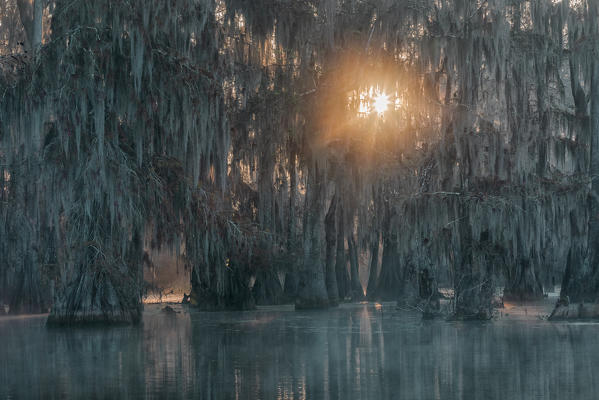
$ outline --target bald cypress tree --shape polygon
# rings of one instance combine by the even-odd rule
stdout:
[[[53,321],[137,321],[141,314],[141,263],[144,248],[166,246],[183,251],[192,277],[192,303],[209,310],[252,307],[249,285],[254,275],[259,283],[254,292],[265,302],[262,288],[277,287],[279,272],[287,275],[285,286],[299,307],[327,307],[337,296],[360,298],[359,261],[372,252],[368,298],[398,299],[412,296],[424,269],[433,277],[447,276],[454,289],[454,315],[459,318],[488,318],[496,285],[505,281],[505,299],[529,299],[543,296],[543,283],[564,274],[563,292],[572,302],[595,301],[594,188],[596,108],[596,6],[593,1],[508,0],[476,1],[397,1],[325,0],[304,2],[262,1],[159,0],[147,2],[52,2],[51,30],[34,58],[3,70],[1,138],[7,202],[2,204],[6,224],[1,239],[13,258],[29,250],[8,245],[10,235],[32,242],[31,268],[3,267],[3,286],[29,271],[46,271],[49,264],[55,285]],[[377,277],[378,233],[382,234],[382,264]],[[30,221],[31,229],[20,228],[20,221]]]

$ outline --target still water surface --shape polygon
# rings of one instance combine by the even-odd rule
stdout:
[[[124,398],[271,399],[599,399],[599,380],[594,379],[599,372],[599,324],[548,323],[533,316],[509,317],[486,323],[467,323],[421,320],[418,315],[396,310],[393,304],[384,304],[382,308],[371,304],[346,304],[337,309],[319,312],[294,312],[291,307],[271,307],[249,312],[212,313],[197,312],[175,307],[181,313],[172,315],[161,312],[159,305],[146,306],[143,325],[136,327],[70,329],[46,329],[44,317],[0,319],[0,399]]]

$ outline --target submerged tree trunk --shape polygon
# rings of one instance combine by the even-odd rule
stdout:
[[[364,299],[364,291],[362,285],[360,281],[359,272],[358,247],[355,240],[353,233],[350,233],[348,243],[348,247],[350,263],[350,277],[351,293],[351,297],[353,301],[360,301]]]
[[[252,295],[257,305],[275,305],[282,304],[284,298],[283,293],[283,289],[281,286],[277,272],[272,268],[260,268],[257,273],[254,285],[252,289]]]
[[[12,175],[12,187],[2,180],[5,170],[0,169],[0,306],[0,314],[5,313],[4,304],[9,306],[8,312],[12,314],[32,314],[47,313],[52,303],[52,295],[50,289],[50,277],[43,272],[51,268],[44,268],[45,265],[55,265],[56,261],[50,251],[44,251],[52,248],[52,233],[31,223],[33,218],[27,214],[27,209],[20,201],[21,197],[25,203],[32,200],[26,198],[35,196],[26,190],[22,193],[16,173]],[[3,186],[9,190],[2,190]]]
[[[52,311],[47,321],[49,325],[65,325],[101,323],[106,324],[121,324],[140,323],[142,312],[140,270],[138,266],[138,270],[111,272],[104,270],[92,270],[82,267],[76,277],[55,301]]]
[[[232,264],[228,266],[223,262],[219,263],[213,261],[208,265],[199,265],[193,269],[191,277],[191,285],[190,304],[204,311],[243,310],[255,309],[255,303],[249,285],[249,275],[242,266]]]
[[[454,303],[453,318],[463,320],[484,320],[492,318],[492,302],[494,291],[494,283],[493,278],[488,272],[488,268],[483,258],[475,257],[471,223],[468,206],[464,201],[458,200],[456,219],[458,224],[456,249],[457,253],[454,257],[455,262],[454,275]]]
[[[422,310],[424,318],[434,318],[440,315],[440,299],[441,297],[438,289],[438,285],[437,281],[427,267],[420,270],[418,277],[418,294],[420,306]]]
[[[514,275],[508,277],[508,281],[504,290],[503,299],[509,301],[524,301],[537,300],[543,298],[544,293],[542,284],[538,279],[536,275],[533,263],[527,259],[522,259],[515,268]]]
[[[212,221],[201,220],[202,213],[193,215],[195,224],[191,225],[187,233],[185,249],[188,266],[191,270],[191,283],[190,304],[201,310],[210,311],[235,310],[246,310],[255,308],[255,302],[250,287],[250,257],[249,250],[254,243],[248,243],[239,238],[237,229],[230,224],[223,224],[217,215],[212,216],[216,219]],[[276,272],[274,276],[267,276],[266,281],[277,279]],[[272,282],[266,284],[270,286]]]
[[[289,206],[287,226],[287,244],[288,264],[284,284],[284,302],[294,303],[298,292],[298,276],[297,271],[298,267],[297,262],[298,254],[296,228],[296,211],[297,189],[296,153],[295,148],[292,142],[289,159],[290,168],[289,200]]]
[[[345,242],[344,219],[342,206],[340,202],[337,208],[337,235],[336,246],[335,269],[338,290],[339,300],[345,300],[349,295],[349,278],[347,268],[347,262],[345,246]]]
[[[325,308],[329,306],[328,296],[326,288],[323,260],[324,226],[324,173],[316,161],[313,168],[309,171],[306,192],[306,202],[304,222],[303,247],[304,252],[303,263],[299,272],[299,283],[298,292],[295,304],[296,309],[302,309]]]
[[[50,307],[50,299],[48,297],[47,289],[41,280],[42,276],[37,263],[28,256],[23,259],[21,269],[15,274],[16,281],[14,285],[11,289],[11,296],[9,302],[9,314],[34,314],[47,313]]]
[[[522,229],[516,233],[517,251],[520,257],[506,265],[505,269],[507,281],[504,290],[503,299],[509,301],[529,301],[542,299],[544,295],[543,286],[537,272],[538,258],[534,253],[527,254],[527,248],[529,244],[524,242],[528,240],[523,237]],[[523,201],[521,207],[524,213],[535,211],[527,208],[527,202]]]
[[[370,256],[371,258],[370,262],[369,279],[367,289],[367,296],[368,300],[374,300],[376,296],[378,269],[379,241],[378,231],[372,243],[371,248]]]
[[[88,242],[75,259],[79,261],[71,274],[72,278],[57,290],[52,310],[47,322],[49,325],[100,324],[140,323],[143,308],[142,301],[142,269],[143,247],[140,231],[133,233],[130,245],[122,255],[112,258],[112,254],[102,254],[102,249],[98,248],[99,243]],[[104,249],[108,252],[114,249]]]
[[[294,303],[297,296],[299,281],[298,283],[298,279],[295,262],[291,261],[292,265],[290,266],[290,270],[286,272],[283,290],[284,296],[284,303]]]
[[[590,113],[590,141],[591,145],[590,156],[590,192],[588,198],[589,215],[588,226],[588,236],[586,253],[584,256],[581,248],[573,246],[570,250],[561,289],[560,298],[549,318],[554,320],[565,319],[599,318],[599,62],[595,56],[592,66],[592,75],[590,97],[591,106]]]
[[[399,263],[398,239],[395,231],[396,227],[392,226],[394,219],[394,211],[392,211],[386,206],[384,223],[382,233],[383,252],[382,255],[381,270],[379,275],[378,284],[374,296],[378,299],[387,301],[392,300],[396,300],[403,296],[404,285],[403,268]]]
[[[339,302],[339,295],[337,281],[335,264],[336,248],[336,238],[337,234],[335,225],[336,219],[337,199],[337,195],[335,195],[332,200],[328,211],[325,218],[326,255],[325,267],[326,281],[326,285],[330,306],[336,306]]]

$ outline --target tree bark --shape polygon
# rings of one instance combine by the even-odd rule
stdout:
[[[455,257],[454,280],[454,307],[453,318],[463,320],[483,320],[490,319],[492,315],[492,303],[494,288],[493,277],[488,274],[487,266],[475,259],[473,252],[473,239],[468,204],[458,199],[457,210],[458,234],[456,246],[457,252]]]
[[[350,232],[348,243],[350,262],[350,271],[351,297],[353,301],[360,301],[364,299],[364,293],[362,285],[360,281],[359,272],[358,247],[355,240],[354,234]]]
[[[391,226],[395,213],[387,206],[385,212],[385,218],[382,233],[383,250],[381,270],[378,281],[378,285],[374,297],[381,300],[395,300],[403,296],[404,282],[403,274],[402,270],[403,266],[398,263],[398,239],[393,227]]]
[[[589,212],[586,255],[582,249],[573,245],[569,252],[568,259],[562,283],[560,298],[550,316],[552,320],[595,318],[599,317],[599,275],[598,271],[599,257],[599,62],[595,59],[592,66],[592,73],[590,97],[591,105],[589,122],[590,142],[590,163],[589,174],[591,183],[588,199]]]
[[[74,325],[99,323],[104,324],[137,323],[141,321],[142,306],[141,299],[141,283],[136,277],[136,271],[127,271],[131,273],[110,273],[106,271],[95,271],[88,268],[82,268],[75,279],[64,291],[63,295],[56,300],[48,321],[48,325]]]
[[[33,9],[33,16],[32,39],[32,48],[34,52],[37,52],[42,43],[43,21],[43,0],[34,0]]]
[[[273,268],[259,268],[254,285],[252,289],[252,295],[257,305],[277,305],[283,303],[283,289],[280,283],[279,278],[276,272]]]
[[[284,296],[286,302],[295,302],[298,289],[297,262],[296,215],[297,181],[296,161],[297,155],[292,142],[290,153],[290,176],[289,199],[289,209],[287,229],[287,250],[289,257],[289,265],[286,273],[284,285]]]
[[[514,271],[514,275],[509,277],[507,284],[504,290],[504,300],[511,301],[522,301],[537,300],[543,298],[543,287],[541,283],[538,279],[535,272],[534,266],[530,260],[526,259],[521,259]]]
[[[505,286],[503,298],[508,301],[528,301],[541,299],[544,295],[542,284],[537,273],[535,262],[536,259],[535,254],[526,254],[524,242],[521,231],[518,231],[516,235],[517,247],[518,252],[521,256],[518,261],[506,266],[507,281]],[[522,202],[522,209],[527,213],[527,206],[526,202]]]
[[[330,306],[336,306],[339,302],[339,295],[335,267],[336,245],[336,228],[335,224],[336,220],[337,196],[336,194],[331,201],[330,207],[325,218],[326,255],[326,262],[325,266],[326,270],[326,285]]]
[[[294,303],[297,296],[298,287],[299,283],[298,282],[297,271],[295,271],[296,267],[295,263],[292,260],[292,265],[289,267],[292,269],[286,272],[283,290],[284,296],[284,303]]]
[[[593,65],[593,71],[591,89],[590,130],[591,136],[591,150],[590,165],[591,187],[589,201],[589,206],[588,245],[587,243],[589,269],[588,273],[587,290],[581,295],[579,300],[598,302],[599,298],[599,276],[597,273],[599,262],[599,61],[596,56]],[[599,44],[595,49],[599,52]]]
[[[43,21],[43,4],[44,0],[35,0],[31,1],[27,0],[17,0],[17,5],[21,22],[24,28],[27,44],[27,49],[32,53],[36,51],[42,43]]]
[[[374,300],[376,296],[376,290],[378,282],[377,280],[378,274],[378,267],[379,245],[379,236],[378,231],[371,245],[371,255],[368,286],[367,287],[367,296],[368,300]]]
[[[339,299],[344,300],[349,294],[349,278],[347,268],[347,262],[345,246],[345,236],[344,223],[343,208],[341,202],[340,202],[337,208],[337,232],[336,249],[335,268],[338,291]]]
[[[243,265],[238,265],[232,264],[228,266],[224,265],[224,262],[216,262],[212,259],[209,266],[202,262],[193,268],[192,272],[191,281],[192,285],[190,297],[190,303],[194,306],[203,311],[244,310],[250,310],[255,308],[255,302],[249,287],[249,275]]]
[[[303,240],[304,244],[304,261],[299,274],[299,282],[298,293],[295,304],[296,309],[325,308],[329,306],[328,296],[325,284],[325,280],[322,249],[322,245],[324,237],[324,174],[316,161],[308,173],[306,193],[306,202]]]
[[[11,288],[11,296],[9,302],[9,313],[14,315],[47,313],[50,307],[51,301],[49,298],[49,291],[47,286],[42,283],[42,275],[39,269],[39,264],[31,256],[27,256],[23,259],[21,268],[17,273],[15,286]]]
[[[17,5],[21,22],[23,26],[27,43],[27,48],[30,50],[33,46],[33,8],[30,0],[17,0]]]
[[[119,263],[107,264],[105,260],[91,262],[91,254],[98,251],[91,243],[83,252],[83,258],[78,258],[81,262],[77,265],[71,280],[58,290],[52,310],[47,322],[50,325],[113,324],[134,324],[140,322],[143,309],[142,300],[142,271],[143,247],[140,232],[135,232],[125,255],[115,257]]]

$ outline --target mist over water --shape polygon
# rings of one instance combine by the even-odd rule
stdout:
[[[175,307],[180,313],[172,315],[161,312],[158,305],[146,306],[143,325],[136,327],[47,329],[43,317],[0,319],[0,399],[41,398],[110,398],[291,399],[595,399],[599,389],[593,375],[599,368],[599,324],[548,323],[535,317],[504,319],[486,323],[476,322],[468,323],[421,320],[419,315],[396,310],[390,302],[378,310],[373,304],[346,304],[336,309],[319,312],[295,312],[290,306],[268,307],[248,312],[206,313]]]

